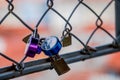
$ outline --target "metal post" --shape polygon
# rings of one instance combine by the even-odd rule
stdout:
[[[120,0],[115,0],[115,12],[116,24],[116,37],[119,43],[120,43]]]

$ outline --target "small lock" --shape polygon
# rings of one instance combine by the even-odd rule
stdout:
[[[46,38],[41,45],[41,48],[42,50],[45,54],[46,55],[51,57],[58,54],[62,47],[62,45],[58,38],[54,36],[49,36],[51,37]]]
[[[25,52],[26,56],[31,57],[33,58],[36,54],[40,54],[41,53],[41,49],[38,43],[39,41],[39,39],[37,38],[33,38],[35,37],[31,36],[28,41],[26,47]]]
[[[70,34],[67,34],[69,35],[65,36],[62,42],[63,47],[66,47],[71,45],[72,43],[72,38]]]
[[[57,59],[51,58],[52,60],[51,59],[51,64],[54,68],[59,76],[69,71],[70,69],[66,62],[65,62],[63,58],[59,58]]]

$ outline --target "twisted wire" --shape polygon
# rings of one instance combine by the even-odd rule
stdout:
[[[104,13],[110,6],[115,0],[112,0],[109,2],[108,3],[105,7],[101,12],[99,15],[89,6],[87,6],[89,5],[85,3],[84,0],[78,0],[78,2],[75,6],[73,10],[71,10],[71,12],[67,20],[59,11],[54,8],[53,9],[54,3],[54,1],[52,0],[47,0],[46,3],[47,8],[43,14],[41,18],[40,16],[40,18],[35,26],[35,28],[33,29],[26,23],[14,12],[14,8],[15,8],[13,4],[13,1],[15,0],[6,0],[6,1],[8,4],[8,11],[5,15],[0,21],[0,23],[1,25],[10,14],[11,14],[15,17],[28,29],[32,32],[35,32],[35,34],[38,34],[38,29],[40,24],[50,10],[54,12],[56,14],[63,20],[65,21],[64,29],[62,33],[62,37],[61,41],[63,41],[63,40],[67,35],[71,35],[72,36],[83,45],[84,49],[88,50],[89,53],[89,49],[87,48],[90,41],[93,37],[97,30],[100,29],[110,36],[115,42],[117,42],[116,38],[114,38],[105,28],[104,30],[103,23],[103,19],[102,21],[101,17]],[[77,10],[80,5],[83,5],[85,7],[94,14],[97,18],[96,22],[95,23],[96,27],[90,35],[88,39],[87,40],[86,44],[73,33],[71,32],[73,28],[73,27],[69,21],[71,20],[72,16],[74,16],[75,11]],[[16,61],[7,56],[2,53],[0,53],[1,56],[14,63],[17,65],[19,65],[23,64],[24,60],[28,57],[26,56],[24,56],[23,59],[22,58],[20,62],[18,62]]]
[[[91,34],[86,43],[87,46],[88,44],[95,33],[98,29],[100,29],[104,31],[106,33],[116,42],[118,41],[106,30],[102,27],[103,23],[103,20],[102,22],[100,18],[103,14],[113,2],[115,0],[111,0],[107,5],[102,11],[99,16],[100,17],[98,17],[97,13],[96,15],[98,18],[96,21],[96,26],[97,26],[93,32]],[[101,23],[99,25],[99,20]],[[92,10],[92,12],[93,12],[93,11]],[[95,13],[95,12],[94,11],[94,13]]]

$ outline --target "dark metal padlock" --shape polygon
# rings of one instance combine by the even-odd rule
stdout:
[[[51,61],[51,63],[54,68],[59,76],[60,75],[61,75],[69,71],[70,69],[66,62],[65,62],[63,58],[54,59],[52,56]]]
[[[63,47],[66,47],[71,45],[72,43],[72,38],[70,34],[69,34],[66,36],[65,37],[62,42]]]

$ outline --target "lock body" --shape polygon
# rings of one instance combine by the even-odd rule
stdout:
[[[70,69],[66,62],[65,62],[63,58],[60,58],[60,57],[56,59],[57,58],[53,58],[56,56],[52,57],[51,58],[51,64],[54,68],[58,75],[61,75],[69,71]],[[57,54],[57,56],[58,56],[58,55]]]
[[[41,51],[41,49],[39,45],[38,44],[38,40],[39,42],[38,38],[35,38],[31,36],[29,40],[28,41],[25,52],[26,56],[30,57],[34,57],[36,55],[34,54],[39,54]]]
[[[72,38],[70,34],[66,35],[68,36],[65,36],[62,42],[62,46],[65,47],[70,46],[72,43]]]
[[[48,56],[50,56],[50,57],[58,54],[62,47],[62,45],[58,38],[54,36],[52,36],[47,38],[46,38],[42,44],[41,47],[42,51]]]

